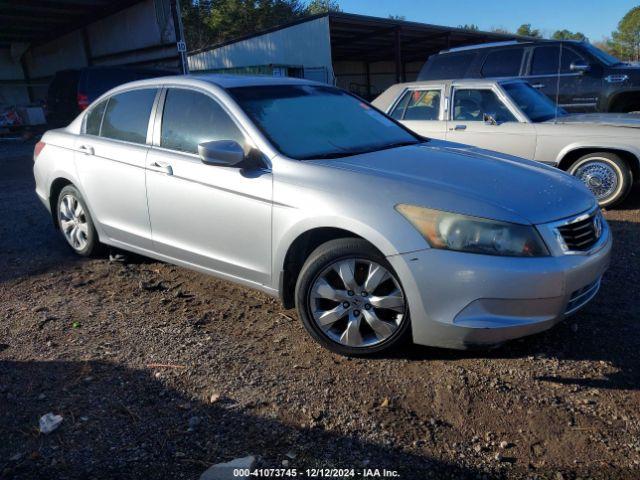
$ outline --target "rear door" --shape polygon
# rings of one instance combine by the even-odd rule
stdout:
[[[389,113],[391,117],[399,121],[412,130],[422,136],[433,138],[444,139],[446,134],[446,123],[444,120],[444,86],[430,86],[428,87],[413,87],[404,91],[395,105]]]
[[[487,54],[483,61],[481,69],[481,76],[485,78],[514,77],[519,77],[523,67],[524,47],[513,47],[511,48],[490,50]]]
[[[85,197],[94,216],[101,225],[107,236],[114,242],[146,249],[151,248],[151,233],[147,205],[145,182],[145,161],[149,148],[146,141],[150,138],[149,121],[158,90],[154,88],[143,88],[118,93],[90,108],[85,121],[84,132],[76,141],[76,166]]]
[[[510,107],[500,91],[492,87],[470,87],[453,85],[451,93],[450,119],[447,123],[446,140],[453,141],[530,159],[534,158],[536,142],[536,133],[533,125],[517,117],[518,113]],[[489,122],[487,115],[496,120],[496,124]]]

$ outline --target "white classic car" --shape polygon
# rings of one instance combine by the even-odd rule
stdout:
[[[448,80],[405,83],[392,86],[373,101],[374,105],[422,136],[456,142],[534,160],[563,169],[581,179],[597,198],[601,206],[611,206],[622,201],[629,192],[634,180],[640,178],[640,115],[628,114],[568,114],[526,82],[519,80]]]

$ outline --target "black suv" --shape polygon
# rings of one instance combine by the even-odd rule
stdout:
[[[418,80],[511,77],[523,78],[566,109],[575,112],[628,112],[640,110],[640,67],[625,63],[586,42],[541,40],[537,41],[518,41],[494,43],[451,49],[430,57],[419,73]]]
[[[68,125],[77,115],[99,96],[112,88],[121,84],[136,80],[177,74],[172,70],[143,69],[115,66],[103,67],[87,67],[79,69],[57,71],[48,88],[46,108],[47,114],[47,121],[51,129]]]

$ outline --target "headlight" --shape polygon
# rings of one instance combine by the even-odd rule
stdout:
[[[447,212],[406,204],[398,204],[395,209],[400,213],[416,228],[433,248],[492,255],[534,257],[550,255],[547,248],[534,227],[509,223]]]

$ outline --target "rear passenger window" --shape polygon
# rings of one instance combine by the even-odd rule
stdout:
[[[425,75],[420,74],[420,79],[452,79],[464,77],[468,67],[475,57],[475,53],[465,53],[463,54],[447,54],[439,55],[432,61],[427,70]]]
[[[578,61],[584,61],[584,59],[573,50],[564,46],[561,50],[558,46],[546,46],[544,47],[537,47],[534,51],[531,68],[531,75],[547,75],[561,73],[571,73],[570,67],[571,63]]]
[[[234,140],[243,145],[244,141],[244,136],[229,116],[215,100],[201,93],[185,89],[170,89],[167,93],[163,111],[161,134],[161,147],[192,153],[197,153],[198,144],[203,142],[219,140]]]
[[[142,144],[146,143],[147,132],[150,114],[156,93],[156,89],[140,89],[114,95],[109,98],[101,128],[100,136],[108,138]]]
[[[494,51],[488,53],[483,65],[481,71],[483,77],[500,77],[519,76],[524,50],[523,48],[513,48]]]
[[[412,90],[406,92],[392,113],[392,117],[401,120],[439,120],[441,94],[440,90]]]
[[[85,132],[86,134],[98,136],[100,133],[100,128],[105,108],[107,104],[107,100],[104,100],[97,105],[93,107],[90,111],[87,116],[85,127]]]

